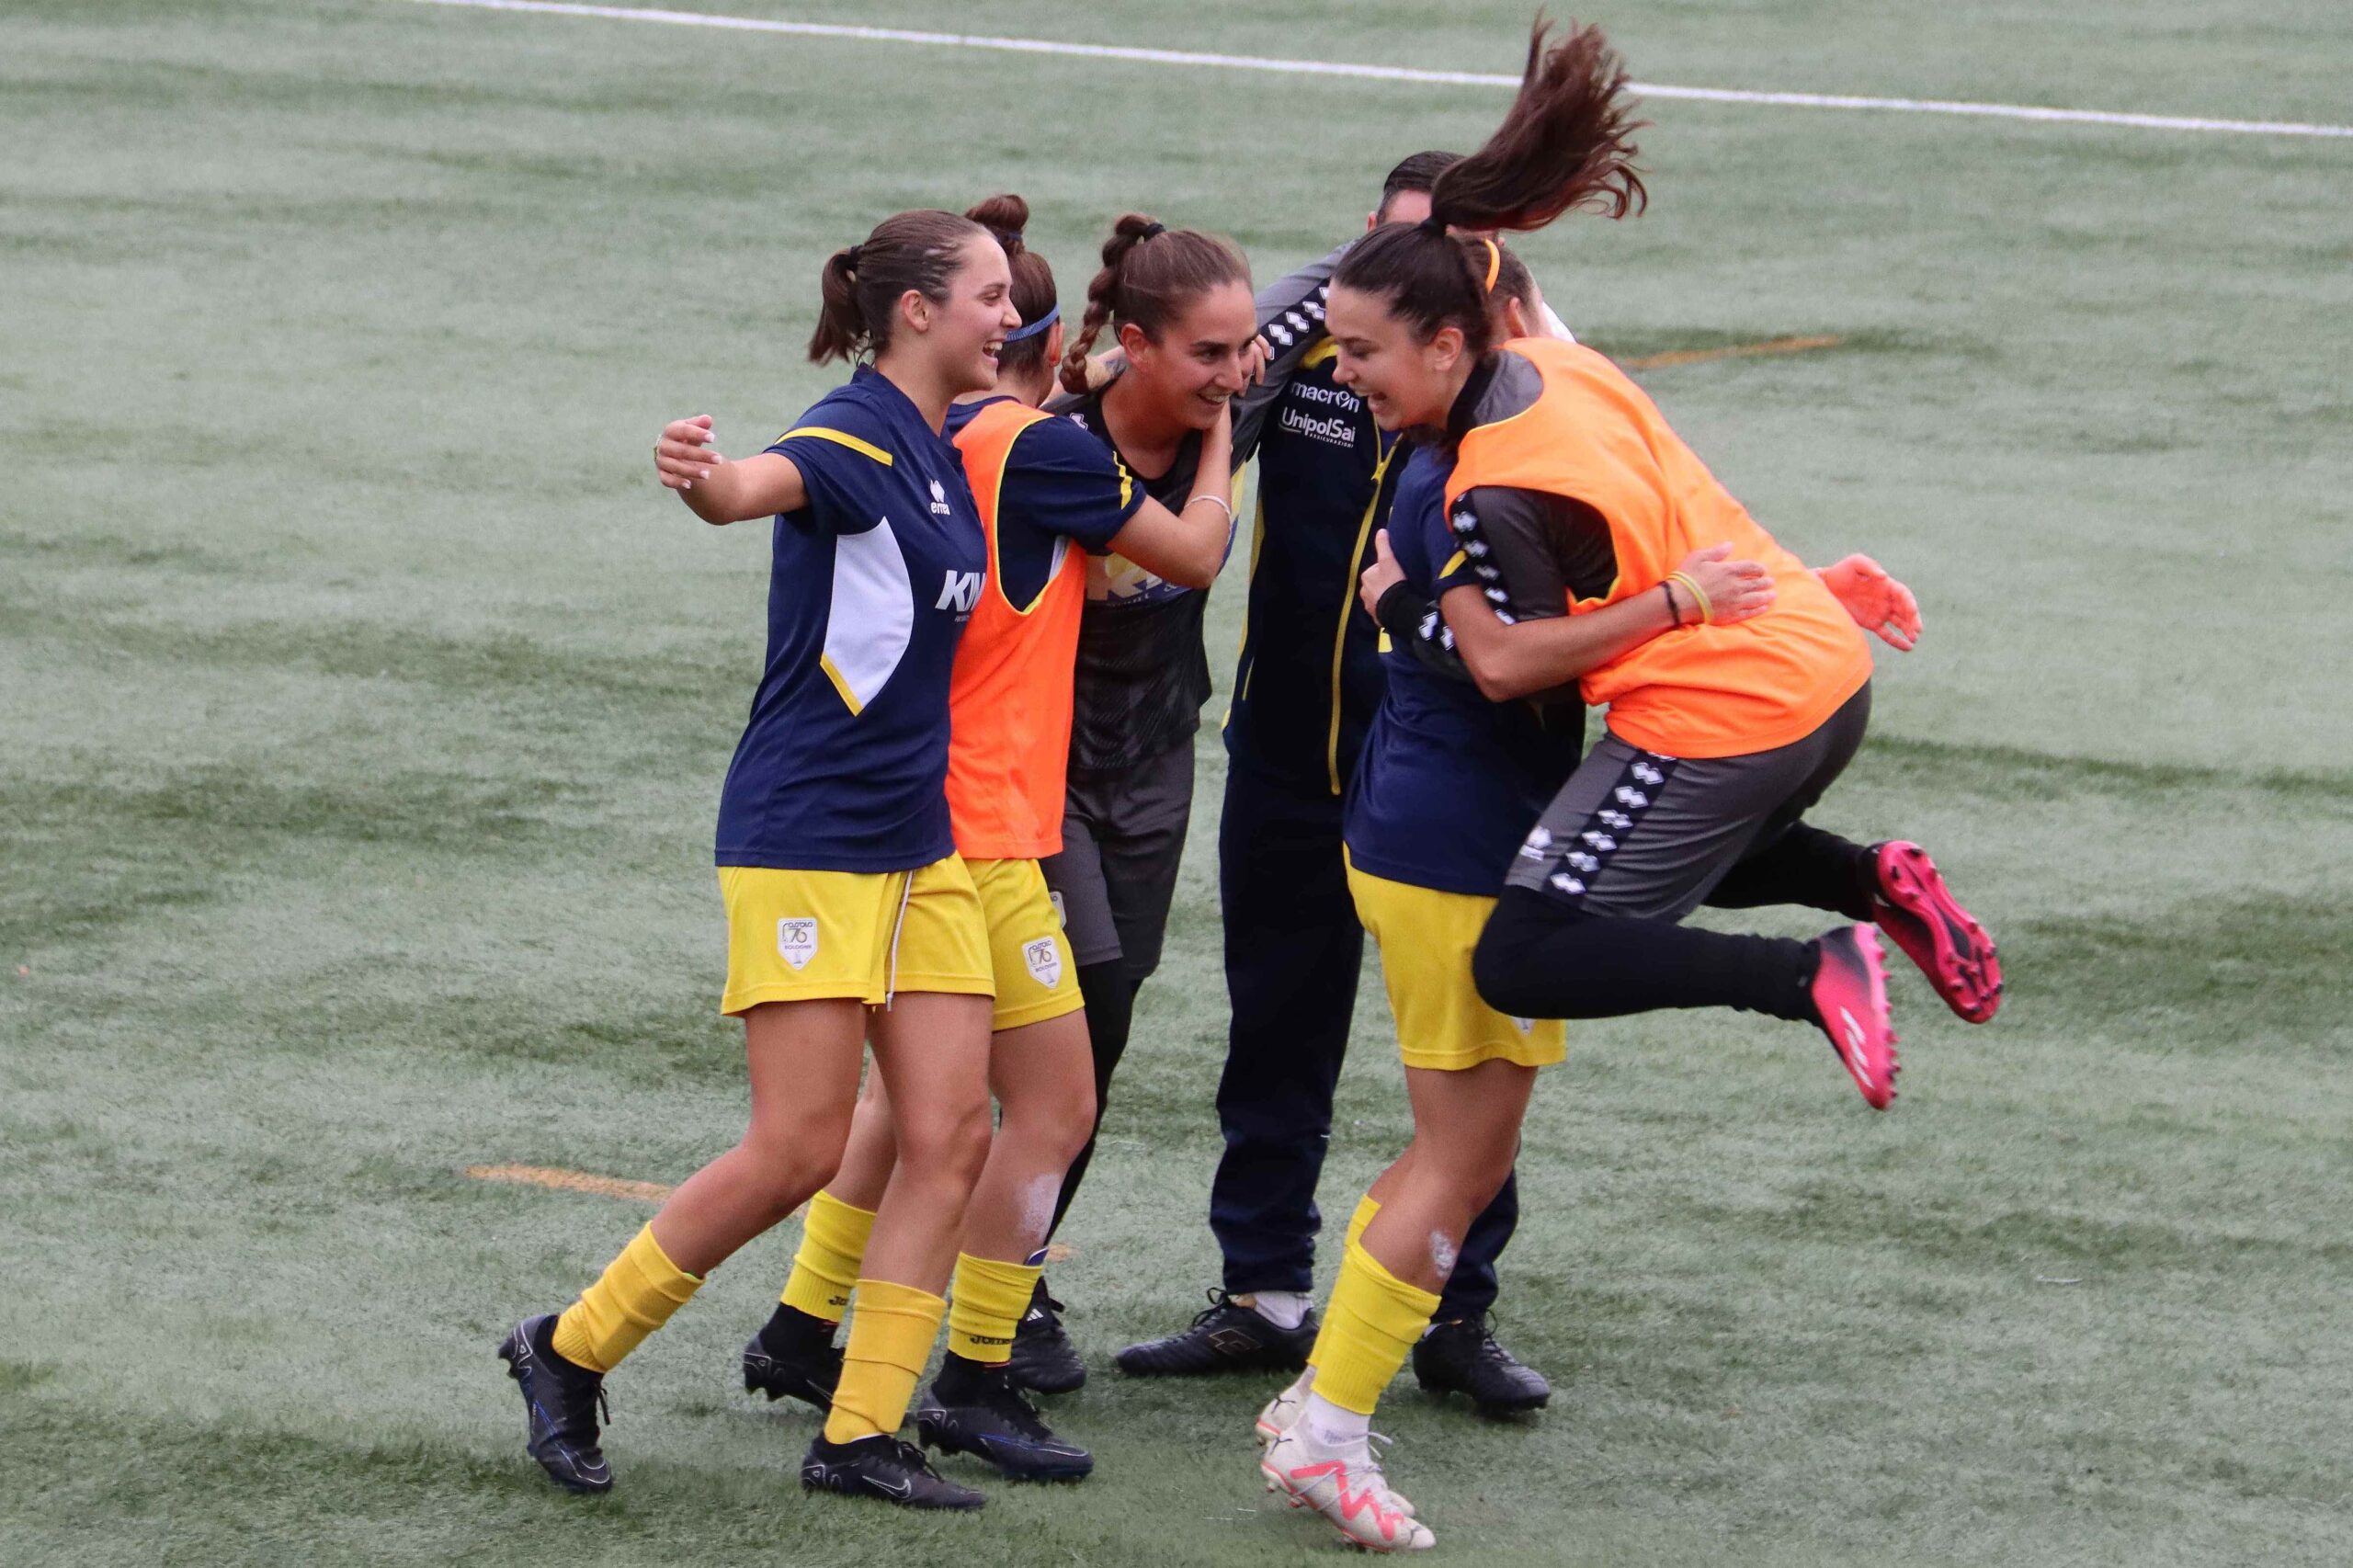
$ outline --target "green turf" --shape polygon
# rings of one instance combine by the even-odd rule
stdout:
[[[635,1204],[472,1182],[465,1165],[511,1161],[675,1181],[740,1130],[739,1046],[713,1010],[722,951],[707,835],[757,658],[765,532],[703,529],[652,484],[644,452],[662,418],[708,410],[731,453],[762,440],[826,384],[800,360],[817,258],[894,208],[1020,188],[1073,293],[1107,218],[1126,206],[1234,233],[1268,276],[1351,231],[1395,155],[1479,140],[1503,96],[487,15],[404,5],[15,1],[0,19],[0,1563],[1330,1562],[1326,1538],[1263,1506],[1245,1435],[1256,1386],[1123,1384],[1108,1352],[1183,1321],[1216,1272],[1203,1215],[1223,1024],[1209,836],[1222,764],[1212,744],[1173,935],[1057,1284],[1102,1375],[1055,1416],[1101,1459],[1084,1489],[993,1492],[985,1518],[932,1523],[802,1499],[792,1472],[813,1423],[733,1392],[731,1358],[779,1281],[791,1233],[757,1243],[614,1381],[620,1494],[584,1506],[540,1482],[489,1346],[515,1315],[562,1302],[638,1223]],[[1875,736],[1824,820],[1929,842],[2004,939],[2014,985],[1997,1027],[1968,1031],[1904,980],[1904,1099],[1870,1118],[1813,1039],[1734,1015],[1581,1028],[1531,1115],[1506,1336],[1560,1388],[1540,1423],[1496,1429],[1401,1391],[1381,1420],[1448,1556],[1509,1563],[2338,1563],[2353,1557],[2347,951],[2353,951],[2353,659],[2349,144],[1658,102],[1646,142],[1656,203],[1639,223],[1566,222],[1526,249],[1570,323],[1619,354],[1836,334],[1835,351],[1649,372],[1667,413],[1768,523],[1811,558],[1867,548],[1921,588],[1929,641],[1881,667]],[[1603,14],[1645,80],[2341,121],[2353,25],[2325,4],[1936,6],[1711,2]],[[732,11],[1500,71],[1516,63],[1519,5],[732,4]],[[1343,1212],[1406,1126],[1384,1007],[1368,983],[1324,1199]],[[1215,663],[1229,665],[1240,594],[1213,600]]]

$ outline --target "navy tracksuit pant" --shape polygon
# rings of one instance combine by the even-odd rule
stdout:
[[[1335,1089],[1346,1051],[1364,949],[1364,934],[1347,885],[1342,849],[1342,801],[1322,788],[1303,790],[1235,761],[1229,768],[1220,833],[1220,892],[1232,1020],[1228,1054],[1216,1101],[1225,1146],[1211,1191],[1211,1224],[1223,1254],[1224,1288],[1230,1292],[1312,1290],[1315,1239],[1322,1221],[1314,1196],[1330,1135]],[[1491,1306],[1497,1293],[1496,1261],[1517,1225],[1516,1174],[1469,1229],[1437,1315],[1438,1322],[1475,1315]]]

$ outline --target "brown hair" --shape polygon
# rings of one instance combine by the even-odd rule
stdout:
[[[1058,298],[1053,273],[1045,257],[1027,249],[1023,233],[1031,215],[1027,202],[1017,194],[995,195],[967,210],[966,217],[990,230],[1005,251],[1011,270],[1011,301],[1026,328],[1042,320],[1056,308]],[[1043,332],[1006,342],[999,353],[999,373],[1026,373],[1043,362],[1048,334]]]
[[[865,241],[835,252],[822,268],[822,312],[807,349],[812,362],[878,355],[887,349],[896,320],[898,301],[910,289],[935,301],[945,301],[966,244],[987,231],[972,220],[941,210],[919,210],[898,213],[875,226]]]
[[[1248,288],[1250,277],[1246,261],[1230,241],[1191,229],[1168,229],[1147,215],[1131,212],[1118,218],[1101,253],[1103,266],[1087,286],[1086,313],[1063,357],[1062,383],[1074,393],[1086,391],[1086,357],[1106,322],[1132,323],[1156,341],[1162,327],[1188,302],[1216,286],[1237,281]]]
[[[1445,151],[1432,150],[1411,154],[1393,166],[1384,180],[1376,214],[1385,222],[1395,197],[1407,192],[1427,193],[1433,189],[1438,176],[1462,159],[1462,154]]]
[[[1411,322],[1426,342],[1445,325],[1456,325],[1474,354],[1491,347],[1484,245],[1475,244],[1477,262],[1447,234],[1447,229],[1532,231],[1579,207],[1618,219],[1646,205],[1646,189],[1635,168],[1632,135],[1646,123],[1631,119],[1625,68],[1597,27],[1574,28],[1547,49],[1548,22],[1540,16],[1532,29],[1523,82],[1501,126],[1478,151],[1438,174],[1431,188],[1432,216],[1424,224],[1385,224],[1350,248],[1335,273],[1334,285],[1383,295],[1394,314]]]

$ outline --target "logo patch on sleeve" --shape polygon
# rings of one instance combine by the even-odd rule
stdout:
[[[1058,989],[1063,971],[1059,939],[1051,937],[1036,938],[1025,944],[1022,950],[1026,965],[1038,983],[1050,989]]]
[[[778,921],[777,938],[779,956],[797,971],[803,970],[815,955],[819,945],[818,921],[813,917],[784,917]]]

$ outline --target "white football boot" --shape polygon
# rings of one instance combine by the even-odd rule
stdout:
[[[1301,1416],[1314,1379],[1314,1369],[1310,1367],[1294,1382],[1277,1393],[1257,1415],[1256,1426],[1256,1439],[1262,1454],[1272,1443],[1292,1428]],[[1391,1502],[1409,1518],[1417,1517],[1414,1504],[1401,1494],[1390,1492]],[[1268,1492],[1279,1490],[1270,1475],[1267,1480]],[[1370,1462],[1376,1474],[1381,1471],[1376,1457]]]
[[[1313,1508],[1351,1544],[1373,1551],[1426,1550],[1435,1545],[1434,1533],[1415,1518],[1401,1498],[1390,1491],[1369,1441],[1358,1441],[1343,1449],[1327,1449],[1318,1443],[1305,1422],[1296,1421],[1266,1447],[1259,1464],[1270,1490],[1285,1497],[1293,1507]]]

